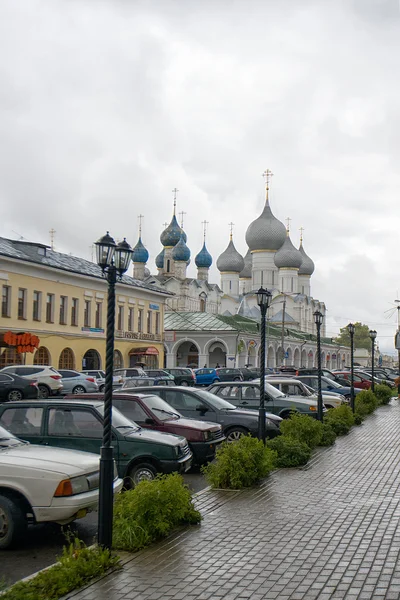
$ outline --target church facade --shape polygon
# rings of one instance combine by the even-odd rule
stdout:
[[[267,288],[273,296],[267,317],[270,332],[267,351],[267,365],[271,367],[282,365],[315,366],[316,330],[313,314],[319,310],[325,317],[326,311],[325,303],[312,297],[311,290],[311,278],[315,268],[313,262],[304,249],[302,235],[298,249],[291,241],[289,229],[272,214],[269,198],[269,171],[267,175],[265,204],[259,217],[249,224],[246,234],[247,252],[243,258],[234,245],[232,231],[227,247],[217,260],[217,267],[220,273],[220,283],[210,283],[209,272],[213,259],[206,246],[205,235],[203,246],[195,258],[197,278],[186,277],[191,256],[186,234],[176,219],[176,199],[172,220],[159,237],[163,248],[155,260],[157,274],[151,274],[146,267],[148,255],[140,236],[133,255],[134,278],[144,280],[146,284],[158,286],[171,293],[166,302],[165,331],[165,346],[166,366],[213,366],[217,364],[230,366],[259,365],[259,331],[260,313],[255,294],[260,287]],[[325,337],[326,327],[324,318],[321,330],[323,341],[322,356],[324,366],[335,368],[348,364],[348,349],[336,347],[332,340]],[[219,317],[238,317],[230,330],[222,326],[218,330]],[[209,320],[204,314],[215,317],[211,329]],[[256,326],[248,332],[249,323]],[[179,328],[174,328],[179,321]]]

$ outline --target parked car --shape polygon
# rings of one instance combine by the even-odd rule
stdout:
[[[133,377],[126,379],[124,383],[116,389],[118,392],[118,389],[124,390],[129,389],[145,386],[166,385],[173,386],[175,385],[174,379],[167,377]]]
[[[362,377],[361,373],[354,373],[354,387],[362,389],[370,389],[371,385],[371,381],[368,380]],[[351,372],[343,371],[337,372],[333,372],[338,375],[350,385],[351,381]]]
[[[113,375],[117,378],[118,381],[114,381],[114,384],[120,383],[122,385],[127,378],[136,377],[147,377],[146,373],[142,367],[130,367],[128,368],[120,368],[114,369]]]
[[[323,376],[321,378],[321,391],[333,392],[339,394],[343,396],[348,400],[350,400],[351,394],[351,387],[344,387],[335,381],[327,377]],[[316,391],[318,388],[318,375],[300,375],[295,378],[302,381]],[[355,396],[363,390],[355,388]]]
[[[59,373],[61,374],[62,378],[63,389],[62,394],[71,394],[94,393],[98,391],[99,387],[94,377],[79,373],[78,371],[66,369],[59,369]]]
[[[386,373],[382,371],[377,368],[378,369],[374,369],[374,377],[378,383],[382,384],[383,383],[387,385],[392,388],[395,387],[394,380],[396,377],[392,378],[388,377]],[[369,374],[372,379],[372,369],[370,368],[365,368],[361,371],[366,374]]]
[[[243,379],[240,369],[236,368],[216,368],[216,372],[218,377],[220,381],[242,381]]]
[[[0,405],[0,424],[14,434],[32,443],[97,453],[99,455],[103,433],[103,414],[104,404],[102,400],[57,399],[10,402]],[[185,438],[178,436],[144,429],[125,417],[118,409],[113,408],[112,428],[114,455],[117,466],[119,477],[126,479],[127,484],[131,481],[135,485],[143,479],[152,480],[157,473],[186,472],[191,466],[192,454]]]
[[[256,375],[256,373],[250,369],[245,367],[241,367],[237,369],[240,371],[242,378],[243,381],[250,381],[260,376],[258,375]]]
[[[214,459],[217,447],[225,440],[221,425],[196,419],[187,419],[164,401],[160,396],[152,394],[151,389],[146,393],[137,393],[135,389],[116,392],[113,396],[113,406],[128,418],[144,428],[180,435],[185,437],[193,454],[193,464],[201,465]]]
[[[194,373],[196,378],[196,385],[203,385],[207,386],[212,383],[220,381],[220,379],[217,373],[216,369],[206,368],[202,368],[200,369],[194,369]]]
[[[66,524],[85,515],[97,507],[99,491],[99,456],[91,453],[29,444],[15,436],[8,430],[0,426],[0,549],[4,549],[24,539],[28,524],[51,522]],[[119,477],[115,466],[114,495],[122,489],[123,481]]]
[[[28,379],[37,381],[39,393],[39,397],[43,398],[47,398],[51,396],[61,394],[63,387],[61,380],[62,378],[59,372],[51,366],[40,366],[36,365],[30,366],[20,366],[7,366],[0,370],[0,373],[15,374]]]
[[[104,391],[105,387],[105,379],[106,375],[104,370],[86,370],[85,371],[81,371],[81,373],[95,378],[98,388],[100,392]],[[113,386],[118,386],[122,385],[122,377],[118,375],[113,374]]]
[[[159,378],[164,378],[166,377],[170,379],[175,382],[175,379],[173,375],[167,371],[163,369],[151,369],[145,368],[144,370],[145,372],[148,377]]]
[[[30,380],[11,373],[4,373],[0,372],[0,401],[22,400],[24,398],[30,399],[31,398],[37,398],[39,394],[38,386],[36,380]]]
[[[311,398],[305,398],[297,396],[287,396],[266,381],[265,384],[265,404],[266,410],[282,418],[288,418],[293,410],[294,411],[317,418],[317,401]],[[253,381],[251,382],[219,383],[214,384],[208,388],[209,392],[219,397],[240,408],[247,409],[258,410],[260,399],[260,382]]]
[[[239,409],[232,404],[204,390],[191,388],[176,387],[153,387],[151,392],[158,395],[180,414],[187,417],[221,424],[223,432],[226,437],[227,441],[236,441],[241,435],[250,433],[256,437],[258,433],[258,415],[251,411]],[[274,437],[280,433],[279,426],[281,419],[269,413],[266,417],[266,431],[267,437]],[[147,392],[146,388],[138,388],[136,392]]]
[[[309,398],[317,401],[318,399],[316,392],[312,390],[301,381],[293,378],[285,377],[280,378],[278,377],[273,377],[267,376],[266,381],[287,396],[299,396],[305,398]],[[335,393],[331,393],[324,391],[322,395],[323,404],[327,409],[339,407],[342,403],[347,402],[344,396]]]
[[[194,386],[196,381],[196,377],[193,370],[190,368],[177,367],[174,368],[163,369],[172,375],[173,375],[176,385],[189,386]]]

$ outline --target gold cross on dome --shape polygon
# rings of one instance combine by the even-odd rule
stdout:
[[[142,220],[144,216],[141,214],[138,215],[139,227],[139,237],[141,237],[142,227]]]
[[[230,224],[229,222],[230,230],[230,240],[234,239],[233,238],[233,230],[234,224],[232,221]]]
[[[168,225],[167,221],[166,223],[165,221],[163,224],[164,229],[166,229]]]
[[[184,215],[188,214],[187,213],[183,211],[182,210],[179,214],[179,216],[181,220],[181,229],[183,229],[184,223]]]
[[[176,212],[176,203],[177,193],[180,191],[175,187],[172,191],[174,195],[174,216]]]
[[[268,198],[269,194],[268,195],[269,190],[269,186],[271,178],[274,175],[270,169],[267,169],[263,172],[262,176],[263,176],[265,180],[266,195],[266,199],[268,202]]]
[[[304,228],[302,227],[299,228],[300,234],[300,243],[304,242],[303,241],[303,236]]]
[[[207,225],[210,223],[205,220],[201,222],[202,226],[203,226],[203,230],[204,240],[205,242],[206,235],[206,231]]]
[[[286,220],[287,224],[287,232],[291,231],[290,230],[290,223],[292,219],[289,216]]]

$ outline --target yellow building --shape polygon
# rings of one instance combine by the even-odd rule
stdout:
[[[53,251],[46,245],[0,238],[0,284],[2,291],[2,298],[0,322],[0,366],[12,364],[30,364],[51,365],[56,368],[95,369],[105,369],[105,350],[107,299],[107,283],[99,267],[90,261]],[[162,366],[164,362],[164,304],[170,293],[125,275],[116,285],[116,320],[114,366],[119,367],[143,363],[149,366]]]

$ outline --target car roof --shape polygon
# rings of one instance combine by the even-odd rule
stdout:
[[[2,404],[7,407],[12,405],[13,406],[31,406],[32,404],[45,406],[48,405],[56,405],[65,406],[66,402],[64,401],[67,399],[69,404],[71,403],[79,405],[100,406],[103,404],[103,398],[99,397],[95,394],[92,395],[86,394],[86,396],[93,396],[92,398],[88,398],[82,399],[74,397],[67,396],[63,399],[41,399],[39,398],[30,400],[12,401],[7,402]]]

